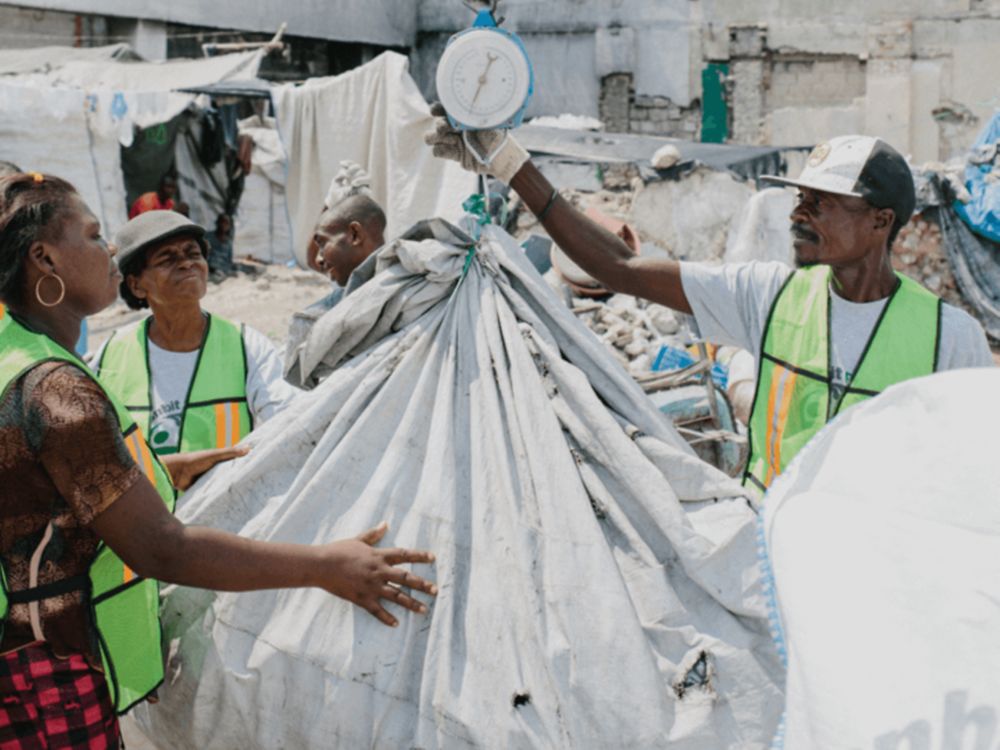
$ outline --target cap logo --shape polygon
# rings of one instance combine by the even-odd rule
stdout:
[[[822,163],[829,155],[831,151],[831,147],[829,143],[822,143],[815,147],[808,157],[807,164],[811,167],[815,167]]]

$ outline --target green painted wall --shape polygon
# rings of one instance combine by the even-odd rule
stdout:
[[[701,142],[724,143],[728,137],[728,106],[726,100],[724,82],[728,74],[728,63],[710,63],[702,70],[702,117]]]

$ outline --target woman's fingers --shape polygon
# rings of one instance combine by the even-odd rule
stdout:
[[[382,589],[380,596],[416,613],[423,614],[427,613],[427,606],[421,602],[415,599],[396,587],[386,584]]]
[[[394,548],[381,551],[384,559],[389,565],[397,565],[405,563],[434,563],[436,558],[433,553],[425,550],[417,550],[402,548]]]
[[[367,611],[387,626],[394,627],[398,626],[398,621],[386,610],[381,605],[377,598],[373,603],[363,605]]]
[[[435,584],[409,571],[394,567],[386,574],[386,580],[399,586],[404,586],[408,588],[421,591],[435,597],[437,593],[437,588]]]

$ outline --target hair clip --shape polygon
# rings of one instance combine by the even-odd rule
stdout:
[[[37,172],[31,172],[29,173],[33,178],[34,183],[40,183],[44,182],[44,177],[41,173]]]

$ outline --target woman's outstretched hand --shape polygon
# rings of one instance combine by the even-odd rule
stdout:
[[[384,522],[353,539],[330,543],[324,550],[323,560],[329,564],[329,575],[324,575],[322,586],[331,593],[363,608],[387,625],[395,627],[399,622],[383,607],[383,600],[390,601],[419,614],[427,613],[427,606],[407,593],[404,589],[422,592],[435,597],[438,589],[433,583],[397,566],[408,563],[434,563],[435,557],[431,552],[399,548],[380,549],[374,546],[383,538],[388,530],[388,524]]]
[[[185,491],[206,472],[219,463],[247,455],[250,447],[242,446],[234,446],[218,449],[211,449],[166,455],[159,458],[168,471],[174,485],[178,490]]]

